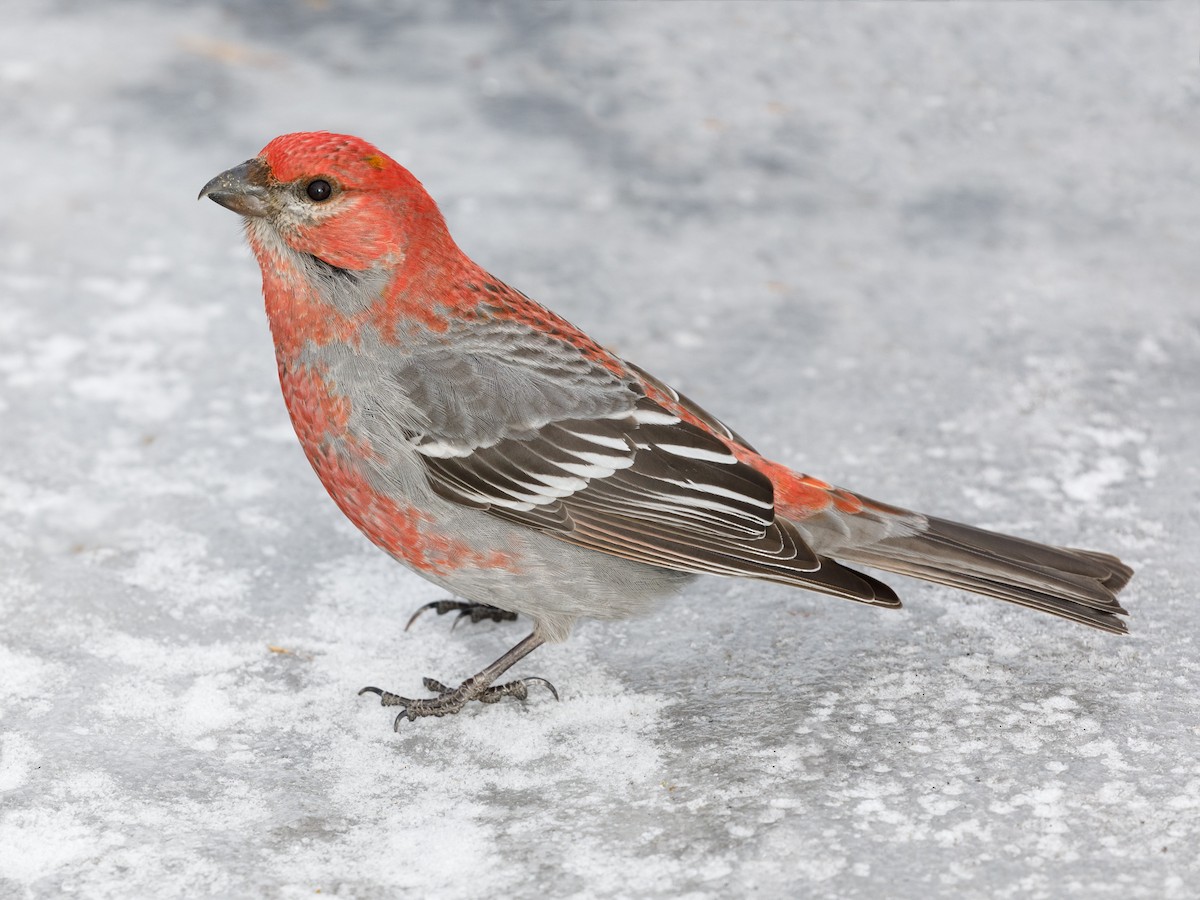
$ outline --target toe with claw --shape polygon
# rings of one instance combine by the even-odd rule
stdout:
[[[472,625],[484,621],[511,621],[517,619],[517,614],[491,605],[446,599],[425,604],[418,608],[411,617],[405,627],[406,632],[418,618],[427,610],[433,610],[439,616],[452,612],[458,612],[451,630],[464,618],[469,619]]]
[[[468,702],[475,701],[488,704],[495,703],[508,696],[524,701],[529,697],[529,686],[534,683],[543,683],[557,701],[559,696],[553,684],[546,679],[534,676],[511,681],[500,685],[490,685],[475,678],[468,679],[456,688],[451,688],[432,678],[423,679],[424,687],[436,695],[428,698],[408,698],[374,686],[363,687],[358,694],[373,693],[380,697],[380,704],[385,707],[402,707],[393,724],[396,730],[404,719],[411,721],[423,717],[439,717],[458,713]]]
[[[453,689],[433,678],[424,678],[423,685],[436,696],[424,698],[409,698],[372,686],[362,688],[358,694],[373,693],[380,697],[381,705],[387,707],[401,707],[392,727],[397,730],[404,719],[412,720],[429,716],[439,717],[457,713],[472,700],[490,704],[509,696],[523,701],[528,698],[530,684],[543,683],[557,701],[560,697],[554,686],[544,678],[530,677],[495,685],[499,677],[515,663],[543,644],[544,640],[539,631],[535,630],[494,662]]]

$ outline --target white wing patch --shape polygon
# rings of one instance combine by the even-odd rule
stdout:
[[[653,445],[639,443],[638,446],[648,448],[652,446],[664,451],[684,458],[728,465],[736,464],[738,460],[731,453],[716,451],[706,448],[665,443],[658,443]]]
[[[637,408],[632,415],[633,420],[639,424],[673,425],[681,421],[679,417],[657,407],[646,406]]]
[[[708,552],[731,558],[720,563],[710,558],[707,571],[735,571],[746,556],[769,563],[797,557],[794,535],[782,535],[775,521],[773,488],[767,478],[739,462],[719,439],[665,410],[646,397],[624,415],[551,422],[529,435],[504,439],[488,447],[468,448],[437,439],[418,442],[415,448],[426,457],[435,489],[451,500],[486,509],[577,540],[603,544],[610,550],[619,545],[632,555],[664,554],[662,564],[683,565],[693,541]]]
[[[450,458],[470,456],[476,449],[463,445],[456,445],[441,441],[433,440],[419,443],[416,448],[422,455],[438,458]]]

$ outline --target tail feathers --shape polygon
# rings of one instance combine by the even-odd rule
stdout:
[[[838,555],[849,561],[990,596],[1040,610],[1113,633],[1127,633],[1126,623],[1117,616],[1127,614],[1115,597],[1131,578],[1132,570],[1114,556],[1091,551],[1052,547],[931,517],[926,532],[885,539],[867,546],[843,551]]]
[[[1069,552],[1074,553],[1093,560],[1109,570],[1109,574],[1102,579],[1101,583],[1115,594],[1122,590],[1132,578],[1133,570],[1115,556],[1101,552],[1067,548]]]

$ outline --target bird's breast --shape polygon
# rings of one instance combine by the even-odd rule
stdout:
[[[507,549],[478,546],[460,536],[438,513],[445,501],[430,502],[431,492],[413,452],[390,441],[376,448],[365,429],[359,427],[352,393],[342,393],[329,375],[318,366],[280,358],[279,371],[284,398],[298,439],[317,476],[341,511],[376,545],[420,573],[443,578],[462,571],[516,571],[516,557]]]

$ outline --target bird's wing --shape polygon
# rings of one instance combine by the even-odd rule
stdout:
[[[767,477],[737,459],[723,440],[707,428],[681,418],[647,395],[639,373],[586,357],[571,346],[533,329],[523,332],[507,323],[503,342],[482,336],[412,356],[397,374],[426,419],[411,437],[425,464],[430,483],[439,496],[575,544],[652,565],[685,571],[747,576],[799,585],[878,605],[898,606],[894,592],[875,580],[817,556],[790,522],[775,515],[773,486]]]

